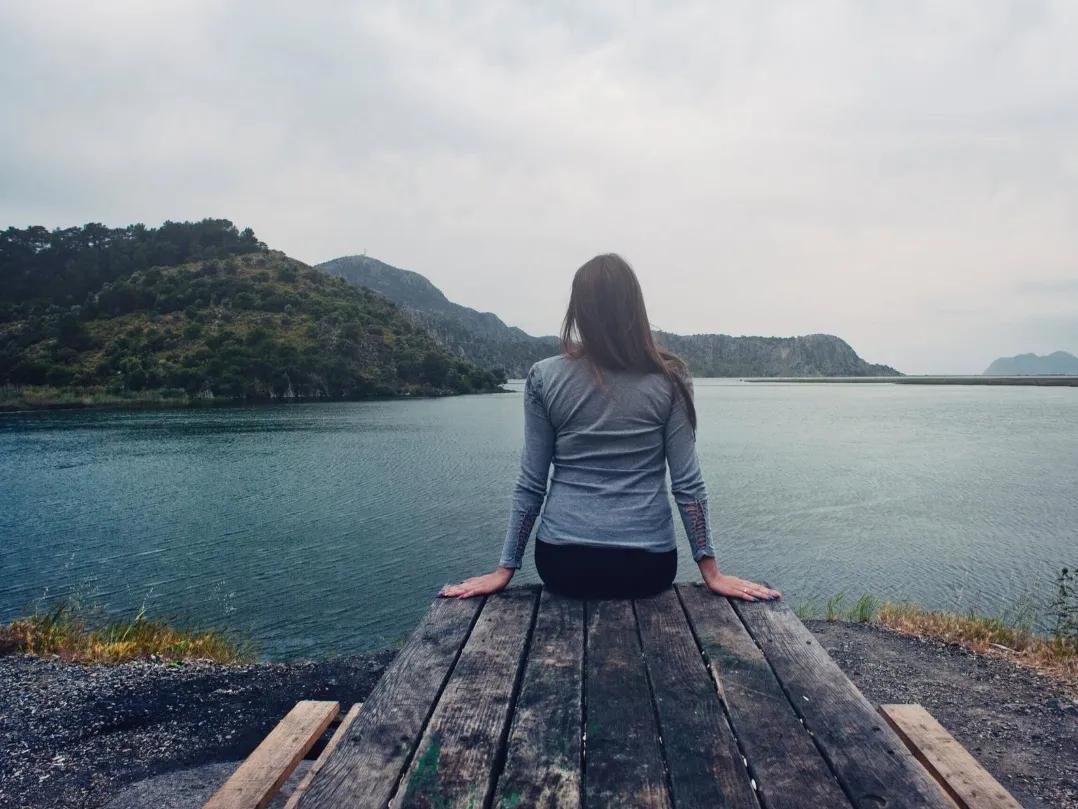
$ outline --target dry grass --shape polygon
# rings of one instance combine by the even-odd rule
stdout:
[[[1026,624],[1020,621],[980,615],[972,612],[965,615],[924,609],[915,605],[886,603],[880,605],[871,618],[871,622],[905,634],[936,639],[960,645],[979,653],[1007,658],[1020,665],[1030,667],[1064,682],[1073,688],[1078,688],[1078,640],[1061,634],[1043,635],[1036,633]]]
[[[131,620],[109,620],[94,624],[71,605],[63,605],[0,627],[0,653],[22,652],[43,656],[56,656],[68,661],[110,664],[139,659],[183,660],[200,659],[226,663],[246,662],[254,658],[250,645],[239,641],[218,630],[198,630],[174,627],[163,622],[148,619],[142,610]]]

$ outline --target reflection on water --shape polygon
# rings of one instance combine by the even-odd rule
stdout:
[[[519,386],[514,394],[426,400],[130,412],[107,411],[0,415],[0,619],[10,619],[40,600],[74,595],[120,612],[145,604],[152,613],[232,626],[253,635],[264,653],[273,657],[353,652],[385,646],[407,635],[441,585],[496,563],[519,452],[522,422]],[[916,600],[936,607],[1002,610],[1023,597],[1047,598],[1055,571],[1078,562],[1078,390],[1066,389],[862,385],[745,384],[724,380],[698,380],[699,449],[713,504],[722,567],[776,583],[793,603],[842,591]],[[681,579],[695,573],[682,537]],[[529,558],[520,579],[535,580]]]

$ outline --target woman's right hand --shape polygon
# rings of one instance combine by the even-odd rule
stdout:
[[[507,586],[515,573],[513,569],[502,567],[498,567],[494,572],[470,578],[457,584],[445,586],[439,593],[439,597],[468,598],[475,596],[486,595],[499,592]]]

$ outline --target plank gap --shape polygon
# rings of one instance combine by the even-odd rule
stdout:
[[[583,633],[583,643],[581,669],[581,720],[579,730],[581,742],[580,753],[579,807],[585,807],[587,769],[586,768],[587,758],[586,754],[587,734],[587,675],[588,645],[588,614],[589,602],[585,600],[582,605]]]
[[[483,809],[491,809],[497,793],[497,784],[504,770],[508,754],[508,742],[513,718],[522,686],[534,639],[536,622],[542,597],[542,586],[534,598],[533,608],[522,651],[517,663],[517,668],[506,714],[494,759],[490,768],[488,792]]]
[[[655,690],[645,646],[640,626],[636,603],[635,599],[631,602],[635,628],[639,646],[639,652],[644,664],[644,672],[651,703],[652,710],[655,718],[656,728],[659,744],[660,757],[667,789],[672,809],[677,809],[677,800],[670,771],[665,744],[661,717],[656,698]]]
[[[489,600],[489,596],[482,596],[482,602],[472,615],[470,623],[447,671],[435,695],[428,708],[415,742],[406,756],[392,788],[388,805],[393,805],[398,796],[400,786],[411,767],[412,761],[418,752],[430,722],[463,652],[481,615]]]
[[[692,637],[706,669],[711,673],[712,682],[717,693],[724,717],[729,727],[743,765],[748,773],[756,800],[766,809],[766,802],[762,799],[758,786],[758,775],[751,764],[730,712],[721,684],[717,669],[713,665],[702,643],[690,610],[686,608],[680,589],[675,586],[674,591],[682,610],[685,615]]]
[[[795,714],[806,730],[808,736],[831,772],[839,787],[853,806],[858,806],[858,801],[839,773],[835,763],[824,746],[813,731],[811,723],[805,717],[796,699],[790,692],[786,684],[774,666],[759,640],[741,614],[740,610],[735,607],[733,613],[741,623],[749,637],[760,651],[763,658],[770,669],[782,692],[793,709]]]

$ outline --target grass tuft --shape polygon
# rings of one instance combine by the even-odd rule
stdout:
[[[973,611],[963,614],[929,610],[910,604],[883,603],[877,611],[873,622],[907,635],[932,638],[960,645],[979,653],[1001,656],[1058,678],[1072,686],[1078,686],[1078,639],[1059,634],[1043,635],[1036,633],[1022,617],[1013,618],[981,615]]]
[[[248,662],[254,658],[252,646],[220,630],[177,627],[164,622],[147,618],[143,609],[134,618],[126,620],[109,619],[95,624],[75,606],[63,604],[0,627],[0,653],[25,653],[43,656],[57,656],[67,661],[111,664],[140,659],[181,660],[209,660],[222,663]]]
[[[842,617],[842,607],[845,602],[846,596],[845,590],[828,598],[826,602],[825,611],[825,619],[828,621],[835,621]]]
[[[853,622],[863,623],[867,623],[873,620],[877,613],[880,607],[880,601],[872,595],[866,593],[861,596],[853,606],[846,614],[846,620]]]

